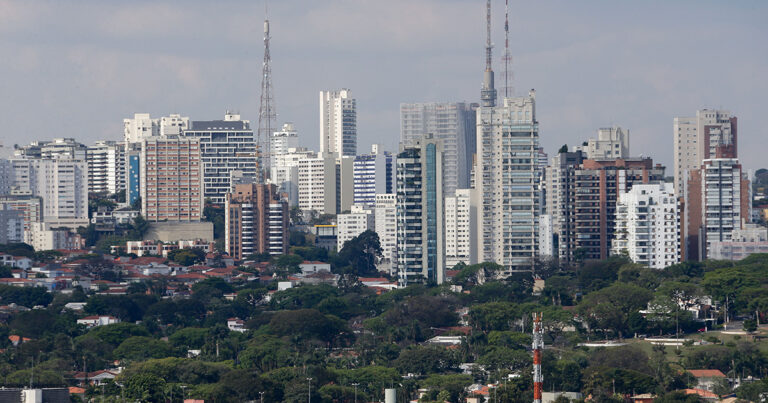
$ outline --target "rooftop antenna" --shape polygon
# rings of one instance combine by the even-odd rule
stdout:
[[[505,51],[502,59],[504,66],[504,97],[507,98],[512,96],[514,92],[511,81],[512,81],[512,73],[510,70],[512,59],[509,48],[509,0],[505,0],[505,23],[504,27],[505,33]]]
[[[259,115],[257,137],[257,141],[259,165],[262,181],[265,182],[268,177],[271,157],[270,140],[276,124],[276,114],[275,109],[271,75],[270,34],[269,20],[267,16],[268,8],[267,1],[265,0],[264,41],[264,54],[262,72],[261,93]]]
[[[491,31],[491,0],[487,0],[486,20],[487,28],[487,35],[485,52],[486,54],[486,64],[484,76],[483,86],[481,90],[481,98],[482,106],[487,107],[494,107],[496,104],[496,91],[494,87],[494,74],[492,68],[492,54]]]

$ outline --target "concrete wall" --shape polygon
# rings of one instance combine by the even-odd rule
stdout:
[[[165,242],[176,242],[180,240],[189,240],[200,239],[209,242],[214,242],[213,229],[213,223],[209,222],[153,222],[149,224],[149,229],[143,238],[146,240],[159,240]]]

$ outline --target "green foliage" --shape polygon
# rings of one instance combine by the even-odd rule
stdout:
[[[144,336],[133,336],[123,341],[113,352],[115,358],[133,361],[140,361],[152,358],[163,358],[171,355],[171,350],[170,346],[167,342]]]
[[[2,265],[0,265],[0,278],[11,278],[13,277],[12,272],[13,267]]]
[[[164,391],[166,384],[165,380],[157,376],[146,373],[140,373],[132,376],[126,376],[124,381],[125,387],[124,389],[126,397],[130,399],[136,399],[143,402],[161,402],[165,401],[164,395]]]
[[[202,328],[186,327],[175,332],[169,337],[169,341],[174,348],[188,349],[200,349],[205,343],[208,329]]]
[[[87,337],[90,337],[98,339],[115,347],[119,345],[125,340],[134,336],[149,336],[149,334],[145,328],[132,323],[121,322],[114,324],[99,326],[92,329],[87,333]]]
[[[179,264],[183,266],[190,266],[205,261],[205,257],[206,253],[202,249],[198,248],[185,248],[183,249],[178,249],[169,251],[167,255],[170,260]]]
[[[630,284],[616,283],[610,286],[588,294],[579,305],[578,310],[585,318],[591,330],[597,329],[619,335],[629,334],[629,318],[632,313],[644,308],[652,297],[651,291]]]
[[[442,373],[456,370],[459,364],[459,360],[457,355],[454,351],[446,349],[442,347],[424,346],[412,346],[401,351],[400,355],[395,362],[395,366],[401,373],[428,374]]]
[[[206,199],[203,213],[204,221],[213,222],[214,238],[219,239],[224,238],[225,224],[225,217],[226,213],[223,206],[214,204]]]
[[[0,300],[4,304],[9,304],[13,303],[30,308],[39,305],[46,306],[52,301],[53,297],[44,287],[18,287],[6,285],[0,285]]]
[[[2,253],[14,256],[22,256],[32,258],[35,256],[35,251],[33,247],[25,243],[10,243],[8,244],[0,244],[0,253]]]
[[[66,385],[66,384],[61,374],[51,370],[29,369],[25,369],[9,373],[4,377],[3,385],[5,386],[18,387],[28,387],[31,382],[34,387],[61,387]],[[3,379],[3,375],[0,375],[0,379]]]
[[[376,266],[376,260],[382,256],[382,250],[378,235],[373,231],[367,230],[359,235],[345,242],[342,248],[333,260],[334,272],[344,275],[348,275],[355,279],[358,277],[379,275]]]
[[[223,375],[230,371],[231,367],[225,364],[208,362],[192,359],[170,357],[159,359],[149,359],[145,361],[133,363],[126,368],[123,374],[123,378],[130,378],[142,374],[148,374],[172,383],[198,384],[205,383],[215,383],[219,381]]]
[[[275,314],[270,322],[270,330],[278,336],[293,336],[304,340],[311,339],[319,340],[331,345],[349,331],[344,321],[332,315],[325,315],[314,309],[301,309],[293,311],[281,311]]]

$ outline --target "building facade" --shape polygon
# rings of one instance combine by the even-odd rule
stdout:
[[[354,157],[357,153],[357,129],[356,100],[352,98],[350,90],[345,89],[334,91],[321,91],[319,96],[320,128],[320,151],[325,154],[334,153],[340,156],[350,156]]]
[[[167,221],[196,222],[202,220],[204,204],[203,179],[203,165],[201,155],[200,140],[193,137],[169,136],[148,137],[142,141],[140,159],[141,166],[140,172],[142,216],[149,221]]]
[[[337,165],[335,155],[320,155],[316,158],[309,158],[298,160],[298,202],[299,208],[303,211],[307,211],[312,210],[319,214],[338,214],[340,206],[340,184],[338,180],[339,174],[339,166]]]
[[[246,258],[253,254],[267,253],[271,255],[279,255],[288,253],[288,227],[289,215],[287,202],[281,198],[276,186],[271,184],[245,184],[235,186],[235,190],[227,195],[225,212],[225,247],[231,257],[238,261]]]
[[[629,143],[630,139],[629,130],[616,126],[608,128],[602,128],[598,129],[598,137],[595,139],[590,139],[584,144],[575,147],[575,151],[583,151],[587,159],[596,160],[606,160],[625,159],[630,157]]]
[[[240,119],[240,115],[226,112],[224,120],[200,121],[192,121],[187,129],[183,130],[183,137],[196,139],[199,141],[203,170],[204,198],[216,204],[223,205],[227,194],[230,188],[230,172],[234,170],[242,171],[246,175],[257,177],[259,172],[255,137],[249,121]]]
[[[674,193],[674,185],[670,183],[658,183],[654,184],[636,184],[628,191],[620,194],[616,207],[616,220],[615,237],[612,242],[612,255],[626,255],[635,263],[642,264],[655,269],[662,269],[680,262],[680,229],[678,203]]]
[[[285,194],[286,199],[291,207],[299,205],[299,189],[298,185],[299,179],[299,162],[306,159],[313,159],[317,158],[317,153],[306,148],[290,148],[284,153],[273,153],[270,160],[272,165],[270,176],[270,183],[274,183],[278,188],[279,192]]]
[[[432,134],[434,138],[440,139],[443,143],[445,166],[444,178],[446,195],[453,195],[456,189],[470,188],[470,173],[472,166],[472,162],[476,149],[476,114],[477,104],[469,104],[461,103],[404,103],[400,105],[401,141],[404,145],[409,146],[426,134]]]
[[[477,111],[477,157],[475,175],[475,190],[478,194],[477,222],[478,230],[478,259],[485,262],[493,262],[504,266],[505,272],[500,275],[507,275],[514,271],[532,271],[538,252],[538,231],[540,208],[540,176],[538,164],[538,124],[535,111],[535,95],[532,90],[527,97],[505,98],[501,106],[482,106]]]
[[[337,214],[337,250],[341,250],[346,242],[356,237],[367,230],[375,231],[375,216],[372,210],[363,205],[356,205],[351,206],[351,213]]]
[[[560,241],[561,248],[564,242],[568,243],[567,249],[572,251],[571,256],[564,256],[567,262],[609,258],[612,242],[615,237],[616,221],[616,205],[619,195],[630,190],[637,184],[658,183],[664,181],[664,167],[654,166],[652,159],[623,159],[598,161],[585,159],[573,175],[574,185],[568,187],[572,190],[573,211],[570,215],[573,219],[573,226]]]
[[[461,262],[468,265],[478,263],[474,253],[476,250],[475,241],[476,228],[474,221],[476,214],[476,207],[472,202],[472,189],[455,189],[455,196],[446,196],[444,204],[445,240],[445,262],[446,268],[451,268]]]
[[[729,111],[723,110],[703,109],[698,111],[694,117],[676,117],[673,122],[674,142],[674,173],[676,194],[680,197],[685,194],[685,182],[688,177],[688,171],[700,168],[704,159],[716,158],[716,145],[721,144],[732,144],[735,152],[737,144],[737,118],[731,115]]]
[[[394,156],[388,152],[381,151],[378,145],[374,145],[370,154],[359,155],[354,158],[353,169],[354,203],[372,206],[375,204],[376,194],[394,193],[395,171]]]
[[[275,131],[270,138],[271,143],[270,146],[270,153],[273,155],[278,155],[287,154],[290,149],[295,149],[299,147],[298,136],[297,132],[292,122],[285,122],[280,131]],[[274,164],[270,160],[270,165],[274,166]]]
[[[397,182],[396,186],[397,202],[397,253],[398,283],[403,286],[415,282],[442,283],[444,279],[445,264],[444,213],[443,203],[444,199],[442,174],[443,169],[442,146],[439,140],[427,135],[410,147],[403,147],[397,157]]]
[[[113,194],[126,189],[125,179],[126,177],[126,162],[125,154],[126,148],[124,143],[112,141],[98,141],[87,148],[88,177],[88,188],[90,193],[100,193]]]
[[[742,228],[733,230],[729,240],[725,241],[720,241],[716,240],[710,242],[710,253],[709,258],[716,260],[727,260],[736,261],[744,259],[755,253],[768,253],[768,229],[762,226],[755,224],[747,224]]]
[[[397,258],[397,195],[393,193],[389,194],[377,194],[375,198],[374,219],[375,231],[379,238],[380,245],[382,249],[382,256],[377,265],[379,271],[383,271],[395,276]]]

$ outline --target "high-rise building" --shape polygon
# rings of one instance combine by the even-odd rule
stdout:
[[[654,166],[651,159],[623,159],[598,161],[585,159],[573,175],[573,186],[567,186],[573,193],[568,197],[573,199],[571,216],[574,224],[560,240],[560,248],[564,247],[571,252],[571,256],[561,256],[567,262],[578,260],[605,259],[609,257],[612,242],[615,238],[616,222],[616,205],[619,195],[632,189],[634,185],[663,182],[664,178],[664,168],[658,165]]]
[[[136,113],[133,118],[127,118],[123,120],[124,130],[124,141],[127,143],[139,143],[146,138],[156,136],[161,136],[180,135],[183,131],[189,127],[189,118],[176,114],[172,114],[168,116],[159,118],[151,118],[149,113]]]
[[[598,137],[590,139],[584,144],[576,146],[575,150],[584,152],[586,159],[597,160],[604,160],[625,159],[630,157],[629,143],[630,139],[629,131],[617,126],[607,128],[602,128],[598,129]]]
[[[289,218],[287,202],[281,198],[275,185],[271,184],[251,184],[236,185],[234,191],[227,195],[225,205],[225,247],[229,254],[236,260],[242,260],[254,254],[267,253],[271,255],[279,255],[287,253],[288,247],[288,222]]]
[[[23,159],[11,160],[13,176],[13,182],[11,194],[22,196],[39,196],[42,200],[43,220],[55,227],[66,227],[75,229],[79,227],[88,225],[88,200],[87,165],[84,159],[70,159],[63,157],[49,159]]]
[[[751,222],[749,181],[738,159],[734,157],[735,152],[717,153],[717,158],[704,159],[700,169],[688,170],[689,177],[686,182],[684,232],[686,240],[685,248],[686,260],[706,260],[710,255],[711,243],[715,241],[722,242],[730,240],[734,230],[741,229],[743,223]]]
[[[126,161],[125,154],[126,148],[123,142],[103,141],[98,141],[87,149],[88,177],[88,184],[89,192],[94,193],[103,193],[114,194],[125,189],[126,167]]]
[[[472,189],[457,189],[454,196],[446,196],[444,204],[444,215],[445,229],[444,233],[445,241],[445,262],[446,268],[452,268],[458,263],[462,262],[468,265],[478,263],[475,254],[476,230],[475,222],[476,208],[472,202]]]
[[[170,136],[147,137],[142,142],[140,159],[141,165],[140,172],[142,215],[149,221],[165,221],[196,222],[202,220],[204,203],[203,194],[203,166],[199,139],[192,137]]]
[[[278,191],[285,195],[290,207],[299,206],[299,190],[298,186],[299,180],[299,174],[298,172],[299,162],[306,159],[313,159],[317,158],[317,153],[306,148],[290,148],[284,153],[273,153],[271,160],[272,166],[270,176],[270,182],[278,186]]]
[[[137,202],[141,195],[141,167],[143,163],[141,159],[141,141],[151,137],[164,136],[176,136],[181,135],[183,131],[189,127],[189,118],[174,113],[168,116],[159,118],[151,118],[150,114],[144,113],[136,113],[133,118],[123,119],[125,152],[125,172],[126,204],[131,205]]]
[[[304,211],[312,210],[320,214],[338,214],[340,206],[340,185],[338,180],[339,174],[339,167],[333,154],[328,155],[322,154],[315,158],[309,158],[298,160],[298,204],[300,209]]]
[[[0,204],[0,244],[16,243],[24,241],[24,229],[25,227],[24,212],[17,210],[6,204]]]
[[[289,149],[294,149],[299,148],[298,135],[293,123],[289,122],[283,123],[282,130],[273,133],[270,139],[271,143],[270,150],[271,155],[280,155],[289,153]],[[270,161],[273,167],[275,162]]]
[[[0,196],[0,209],[7,210],[15,210],[22,213],[23,221],[24,225],[23,230],[26,231],[30,229],[31,223],[42,222],[43,220],[42,201],[41,197],[28,195],[27,196],[9,195]]]
[[[479,204],[477,209],[478,243],[478,260],[486,262],[494,262],[505,267],[505,272],[499,275],[507,275],[514,271],[532,271],[538,252],[538,231],[540,208],[540,177],[538,161],[538,123],[535,112],[535,95],[532,90],[527,97],[505,98],[501,106],[481,106],[477,112],[477,158],[475,170],[475,187]]]
[[[325,154],[334,153],[340,156],[355,156],[357,152],[357,137],[356,100],[351,97],[350,90],[345,89],[334,91],[321,91],[319,96],[320,104],[320,151]]]
[[[615,237],[612,242],[612,254],[619,255],[627,255],[633,262],[657,269],[662,269],[680,262],[680,230],[678,210],[678,201],[674,194],[674,187],[672,183],[657,183],[653,184],[636,184],[628,191],[620,194],[616,206],[616,225],[614,233]]]
[[[444,214],[444,198],[442,174],[443,167],[442,145],[439,141],[426,134],[421,140],[417,140],[413,146],[407,147],[401,146],[401,150],[397,157],[397,180],[396,184],[397,204],[397,255],[398,280],[401,285],[417,282],[427,282],[441,284],[444,280],[445,263]]]
[[[379,145],[374,144],[371,153],[357,156],[354,158],[353,169],[354,203],[372,206],[375,204],[375,199],[377,194],[394,193],[395,169],[394,158],[391,153],[379,150]]]
[[[362,233],[368,230],[375,231],[375,217],[372,210],[368,209],[367,206],[355,204],[351,206],[351,213],[337,214],[337,250],[339,251],[343,248],[344,243],[358,236]]]
[[[397,249],[397,195],[393,193],[391,194],[377,194],[375,198],[374,218],[375,231],[379,238],[380,245],[382,249],[382,256],[377,265],[379,271],[383,271],[392,275],[396,275]]]
[[[239,114],[226,112],[224,120],[202,121],[192,121],[187,129],[183,130],[183,137],[199,139],[203,168],[204,197],[213,203],[223,205],[230,186],[229,178],[231,170],[240,170],[246,175],[257,176],[259,172],[254,134],[249,121],[241,119]]]
[[[696,117],[676,117],[673,122],[674,140],[674,166],[675,190],[678,197],[684,196],[685,190],[685,181],[688,177],[688,171],[700,168],[704,159],[715,158],[717,144],[732,144],[735,151],[737,144],[737,118],[730,115],[729,111],[721,110],[703,109],[696,112]]]
[[[16,148],[14,154],[16,158],[33,159],[44,159],[59,158],[79,160],[86,160],[87,147],[71,138],[56,138],[51,141],[34,141],[28,145]]]
[[[574,233],[574,224],[573,213],[574,199],[575,173],[584,160],[582,151],[569,152],[563,151],[552,157],[550,165],[546,168],[546,215],[551,216],[551,238],[544,242],[551,245],[552,256],[567,263],[573,255],[572,242],[567,236]],[[540,249],[550,251],[549,245],[541,245]],[[546,232],[543,236],[550,236]]]
[[[470,187],[470,173],[472,166],[472,159],[476,149],[476,114],[477,104],[455,103],[402,103],[400,107],[401,141],[406,146],[412,145],[425,134],[432,134],[434,138],[440,139],[443,143],[445,164],[444,171],[445,190],[447,195],[453,195],[456,189]]]

